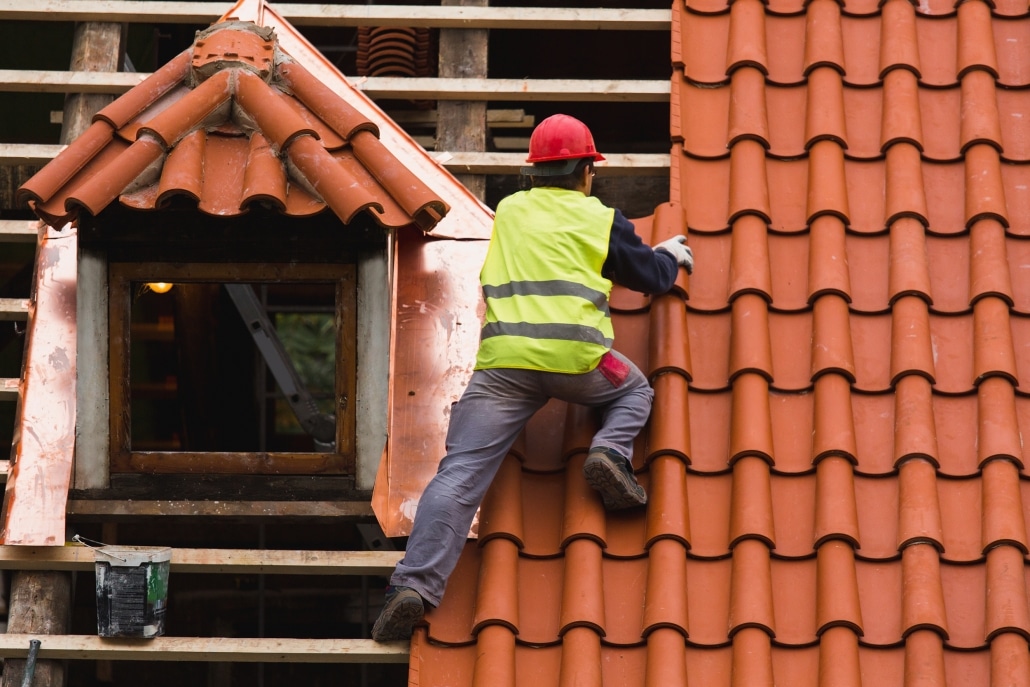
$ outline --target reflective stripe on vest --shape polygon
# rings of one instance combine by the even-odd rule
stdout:
[[[612,282],[600,275],[607,253],[614,211],[596,199],[575,191],[551,188],[536,188],[507,197],[498,205],[491,244],[480,276],[487,309],[476,369],[507,367],[582,374],[593,369],[614,341],[608,302]]]

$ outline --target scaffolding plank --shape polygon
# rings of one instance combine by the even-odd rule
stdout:
[[[14,401],[18,399],[20,380],[16,378],[0,378],[0,401]]]
[[[33,639],[40,641],[39,660],[102,660],[293,663],[408,663],[409,641],[382,643],[367,639],[234,638],[220,637],[159,637],[147,639],[121,638],[102,638],[97,635],[0,634],[0,658],[24,658]]]
[[[34,220],[0,220],[0,243],[36,243],[38,235],[38,221]]]
[[[72,499],[68,501],[66,510],[69,517],[80,519],[100,519],[111,520],[153,517],[197,517],[251,520],[291,518],[298,519],[368,518],[374,515],[369,501],[275,501],[137,500]]]
[[[330,551],[308,550],[230,549],[206,549],[174,548],[170,565],[171,572],[189,573],[328,575],[389,575],[403,555],[402,551]],[[15,570],[90,571],[94,570],[95,549],[80,545],[34,547],[18,546],[0,546],[0,569]]]
[[[0,298],[0,321],[26,321],[28,317],[29,299],[7,298]]]

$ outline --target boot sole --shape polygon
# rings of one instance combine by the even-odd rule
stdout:
[[[634,481],[630,481],[621,470],[605,457],[587,457],[583,470],[587,483],[600,494],[607,510],[621,510],[645,505],[647,501],[646,493],[642,487]]]
[[[394,599],[392,603],[388,603],[374,625],[372,631],[372,638],[376,641],[386,641],[410,639],[415,625],[421,621],[425,612],[422,598],[413,592]]]

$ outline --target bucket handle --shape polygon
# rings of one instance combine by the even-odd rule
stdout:
[[[88,548],[125,563],[129,561],[104,550],[104,547],[108,545],[101,542],[85,538],[78,534],[76,534],[71,538],[76,542],[82,544]]]

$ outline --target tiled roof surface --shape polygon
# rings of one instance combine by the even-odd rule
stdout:
[[[52,226],[62,226],[83,210],[96,215],[115,200],[136,209],[153,210],[184,202],[216,217],[244,214],[253,204],[263,204],[291,216],[307,216],[331,209],[346,225],[363,212],[388,229],[411,224],[430,231],[449,209],[445,203],[380,141],[378,127],[279,48],[274,30],[249,22],[225,21],[199,33],[195,44],[100,112],[89,129],[19,190],[19,199],[31,202],[37,214]]]
[[[536,417],[502,468],[482,509],[479,540],[468,544],[442,604],[413,638],[409,683],[414,686],[812,686],[1030,686],[1027,526],[1030,498],[1022,436],[1030,427],[1030,87],[1030,19],[1025,2],[944,2],[796,0],[694,0],[673,3],[672,200],[638,227],[653,242],[679,232],[685,219],[698,267],[681,291],[649,299],[619,290],[612,301],[617,345],[650,374],[657,394],[651,420],[633,458],[651,503],[636,512],[607,515],[580,475],[595,419],[582,408],[553,403]]]

